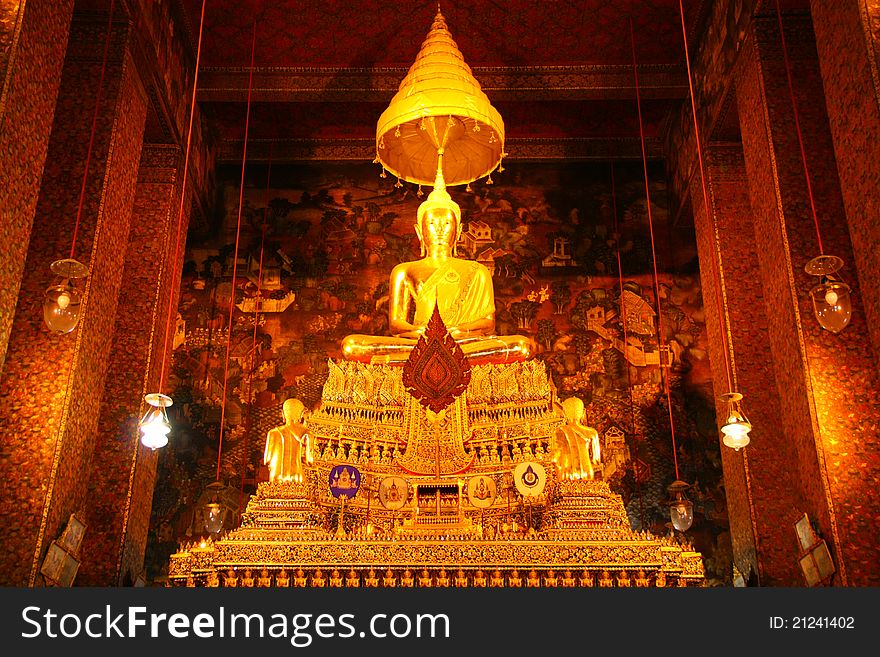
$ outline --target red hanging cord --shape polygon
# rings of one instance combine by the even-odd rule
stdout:
[[[103,89],[112,34],[112,26],[115,4],[115,0],[111,0],[108,19],[101,70],[93,115],[82,183],[79,198],[69,258],[74,259],[78,234],[84,202],[91,159],[92,155],[98,116],[103,93]]]
[[[647,212],[652,251],[654,291],[657,307],[658,328],[657,329],[658,349],[661,357],[663,353],[663,328],[655,243],[651,206],[643,121],[641,107],[639,78],[638,77],[636,52],[632,19],[630,18],[629,22],[632,52],[639,125],[641,149],[644,176]],[[665,388],[667,399],[674,466],[676,479],[680,479],[671,397],[671,390],[668,378],[668,373],[664,372],[664,365],[660,362],[661,380]]]
[[[253,25],[252,44],[249,75],[246,116],[241,173],[236,236],[233,263],[232,279],[229,306],[229,314],[226,351],[224,370],[224,381],[218,444],[218,450],[216,476],[216,480],[220,481],[221,464],[228,382],[228,370],[231,342],[232,328],[234,312],[235,284],[237,276],[237,266],[240,238],[240,233],[247,154],[247,147],[251,106],[255,48],[257,23],[255,17]]]
[[[612,209],[613,213],[613,227],[615,238],[620,300],[619,304],[621,312],[624,339],[623,344],[623,353],[627,376],[627,388],[629,396],[632,433],[636,446],[636,454],[638,457],[638,448],[641,438],[637,433],[636,425],[635,406],[632,387],[630,368],[627,358],[628,337],[627,312],[624,300],[624,294],[620,246],[620,229],[618,218],[614,164],[612,160],[610,168],[611,174]],[[640,525],[644,528],[643,502],[640,477],[634,470],[639,504]]]
[[[688,38],[682,0],[679,0],[681,22],[692,112],[696,143],[704,208],[710,221],[714,224],[714,216],[707,186],[707,180],[704,163],[702,143],[697,116],[692,72],[688,46]],[[720,280],[720,252],[716,260],[713,256],[713,279],[718,306],[720,323],[719,327],[722,343],[722,351],[728,391],[732,393],[734,389],[732,372],[729,357],[730,346],[728,342],[726,318],[724,314],[724,300]]]
[[[197,86],[198,80],[206,0],[202,0],[193,85],[191,99],[186,142],[183,172],[180,193],[180,200],[178,214],[175,254],[175,258],[169,271],[173,270],[180,258],[181,238],[189,163],[190,159],[192,130],[195,111]],[[168,351],[168,344],[173,306],[174,296],[173,289],[169,294],[168,308],[165,333],[162,354],[162,363],[160,371],[159,392],[163,391]]]
[[[271,181],[273,142],[270,142],[266,186],[266,207],[263,214],[261,225],[261,237],[257,292],[257,298],[254,309],[254,327],[251,351],[252,359],[248,382],[248,409],[244,442],[244,453],[242,461],[242,475],[241,479],[238,511],[240,516],[242,510],[244,493],[244,481],[249,459],[249,438],[252,425],[252,414],[254,403],[253,396],[253,377],[256,366],[256,346],[258,329],[259,309],[261,298],[265,240],[269,207],[269,194]]]
[[[794,91],[790,59],[785,38],[779,0],[775,0],[777,18],[786,72],[789,93],[804,172],[817,239],[820,255],[824,255],[824,250],[809,171],[805,150],[804,143]]]

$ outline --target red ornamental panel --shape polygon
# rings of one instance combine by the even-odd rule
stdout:
[[[449,334],[436,306],[426,328],[425,333],[418,340],[403,368],[403,383],[409,393],[425,407],[437,414],[449,406],[469,385],[471,374],[470,364],[462,349]]]

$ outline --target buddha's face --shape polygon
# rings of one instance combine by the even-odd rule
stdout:
[[[450,207],[438,206],[427,209],[416,227],[416,231],[422,244],[429,250],[433,247],[442,246],[449,248],[453,246],[459,237],[460,227],[457,217]]]

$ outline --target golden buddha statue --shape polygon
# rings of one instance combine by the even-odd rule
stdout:
[[[437,579],[437,586],[445,588],[451,586],[451,581],[449,577],[445,568],[441,567],[440,571],[438,572]]]
[[[501,571],[496,567],[491,574],[489,584],[490,587],[504,587],[504,579]]]
[[[473,584],[475,587],[479,587],[483,588],[487,586],[488,582],[484,572],[480,567],[475,573],[473,579]]]
[[[650,586],[649,580],[643,568],[639,568],[634,579],[635,587],[640,588],[646,588]]]
[[[219,577],[216,571],[213,570],[208,572],[206,580],[206,587],[212,588],[219,587]]]
[[[419,587],[424,587],[428,588],[433,586],[432,578],[427,569],[423,568],[418,579]]]
[[[457,587],[467,587],[468,583],[467,578],[463,570],[459,568],[454,579],[455,585]]]
[[[400,582],[401,586],[406,587],[414,587],[415,581],[413,575],[410,569],[407,567],[401,576]]]
[[[311,583],[312,587],[326,587],[326,579],[323,574],[322,570],[319,567],[313,574],[311,579]]]
[[[304,464],[313,462],[308,433],[304,423],[307,412],[302,402],[296,399],[288,399],[283,403],[282,412],[285,423],[270,430],[267,435],[263,461],[269,467],[270,481],[304,481]]]
[[[662,571],[658,571],[655,580],[655,587],[666,587],[666,577],[665,572],[661,570]]]
[[[607,588],[614,587],[614,581],[611,576],[611,575],[607,570],[603,570],[599,578],[598,583],[600,588]]]
[[[558,578],[554,570],[550,569],[544,577],[544,586],[549,587],[558,587]]]
[[[617,586],[619,587],[626,588],[631,587],[632,582],[627,571],[622,569],[618,574],[617,579]]]
[[[582,573],[581,577],[579,579],[580,587],[591,588],[594,586],[594,579],[592,575],[589,571],[585,569]]]
[[[562,577],[561,582],[561,586],[564,588],[571,588],[575,587],[577,583],[570,570],[566,569]]]
[[[532,340],[524,336],[495,336],[495,307],[492,277],[488,269],[479,262],[457,258],[455,246],[462,233],[461,210],[447,192],[442,172],[442,155],[441,151],[434,189],[418,209],[415,230],[422,247],[421,260],[399,263],[391,272],[389,288],[389,336],[349,335],[342,341],[342,351],[345,359],[371,363],[404,363],[424,330],[436,306],[447,329],[473,364],[490,362],[499,363],[527,360],[535,350]]]
[[[268,572],[266,568],[262,568],[260,575],[257,579],[257,587],[263,588],[267,588],[272,587],[272,579]]]
[[[343,578],[339,572],[338,569],[334,569],[331,574],[329,581],[329,586],[333,588],[342,588],[344,584]]]
[[[233,569],[229,568],[224,576],[223,582],[225,587],[234,588],[238,586],[238,580],[237,575]]]
[[[393,572],[389,567],[384,575],[383,582],[383,587],[395,587],[397,580],[395,576],[394,578]]]
[[[285,569],[283,567],[276,575],[276,586],[279,587],[285,588],[290,586],[290,579]]]
[[[375,570],[371,567],[368,572],[364,580],[364,586],[368,588],[375,588],[379,586],[379,581],[376,575]]]
[[[360,580],[356,571],[352,568],[350,570],[346,579],[346,586],[352,588],[356,588],[360,587]]]
[[[294,576],[293,582],[295,587],[306,587],[307,581],[305,574],[302,568],[298,568]]]
[[[511,572],[508,578],[508,583],[510,587],[518,588],[522,586],[522,579],[519,574],[518,570],[515,567]]]
[[[255,580],[250,569],[245,569],[244,573],[241,579],[241,587],[245,587],[252,588],[255,584]]]
[[[570,397],[562,402],[561,407],[567,423],[554,434],[552,459],[559,469],[561,476],[568,479],[592,479],[594,475],[593,465],[600,462],[600,448],[598,432],[582,423],[585,413],[584,401],[577,397]]]

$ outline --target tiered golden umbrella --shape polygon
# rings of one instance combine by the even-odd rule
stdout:
[[[420,184],[433,184],[438,168],[438,155],[443,154],[443,173],[448,186],[469,183],[489,174],[499,165],[504,154],[504,124],[498,111],[492,106],[452,38],[442,14],[438,12],[416,59],[391,102],[378,121],[376,142],[378,163],[402,180]]]

